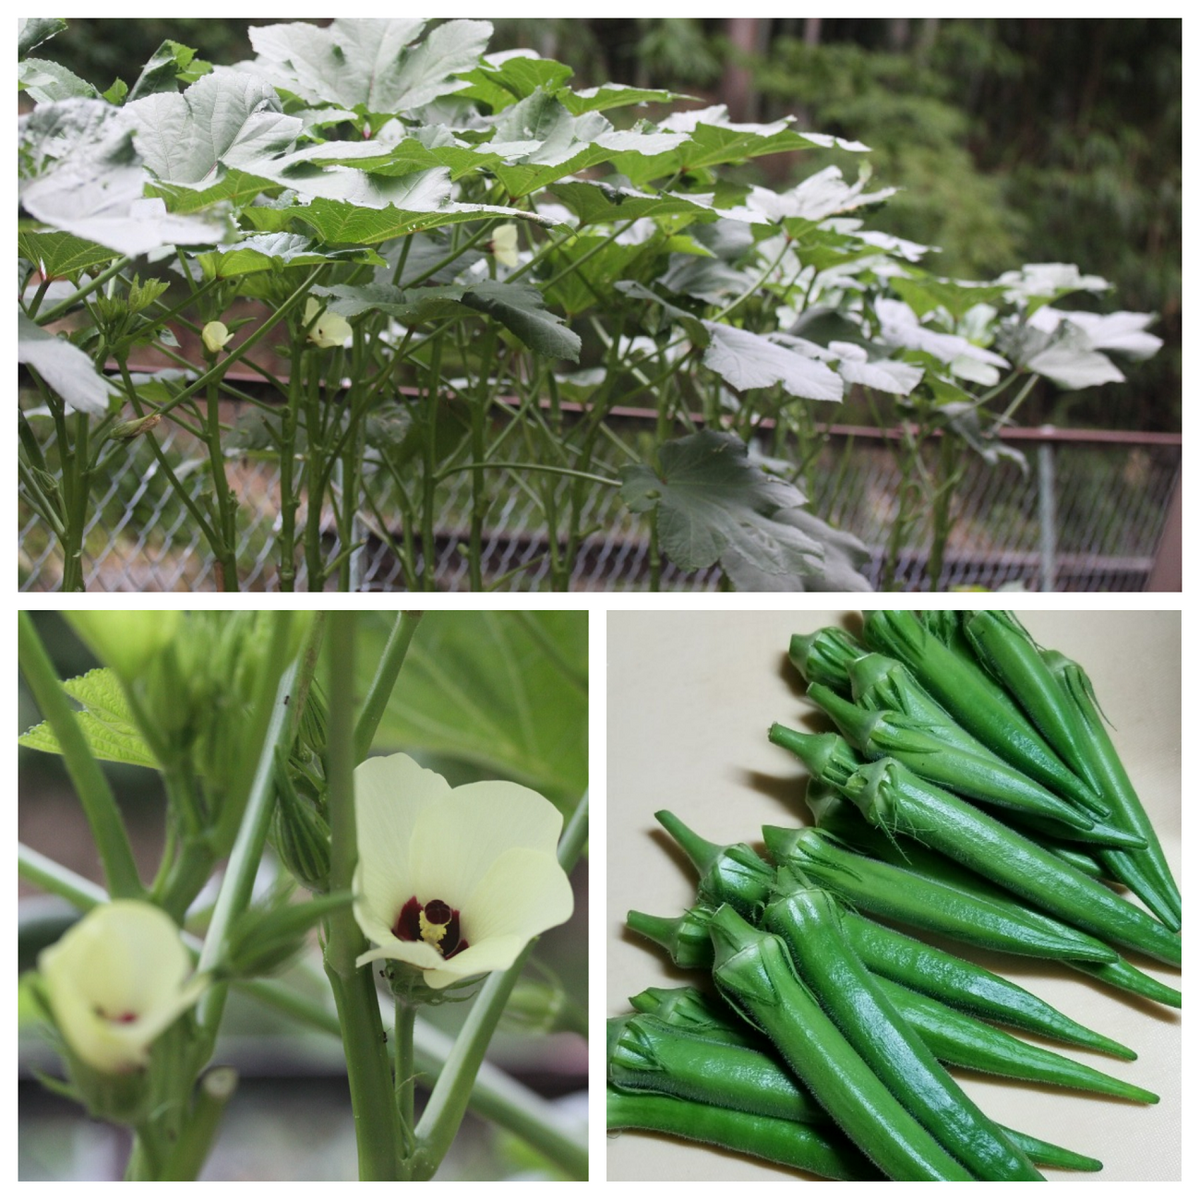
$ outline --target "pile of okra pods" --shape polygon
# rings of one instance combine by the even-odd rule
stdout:
[[[1137,1138],[1137,1106],[1158,1102],[1154,1093],[1043,1045],[1051,1041],[1132,1062],[1136,1051],[1072,1018],[974,959],[1028,955],[1077,972],[1084,1009],[1089,988],[1124,995],[1147,1011],[1180,1005],[1180,992],[1134,963],[1181,965],[1181,896],[1157,837],[1113,745],[1099,698],[1080,665],[1036,643],[1010,612],[866,613],[859,638],[835,626],[792,637],[787,657],[835,732],[809,732],[772,724],[768,740],[806,765],[807,825],[761,828],[762,854],[747,844],[717,845],[666,808],[654,815],[696,870],[696,903],[680,915],[627,914],[628,929],[656,944],[695,981],[647,989],[629,999],[634,1012],[608,1021],[608,1127],[669,1133],[835,1180],[1041,1180],[1040,1168],[1099,1172],[1102,1162],[1054,1143],[1053,1130],[1008,1128],[988,1117],[950,1073],[959,1069],[1112,1098],[1126,1106],[1127,1136]]]

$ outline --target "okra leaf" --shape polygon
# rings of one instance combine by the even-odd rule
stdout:
[[[703,431],[663,445],[658,452],[659,470],[643,465],[622,469],[621,496],[633,513],[654,512],[662,550],[683,570],[699,570],[718,563],[738,589],[766,591],[793,590],[820,587],[826,569],[824,547],[808,530],[817,531],[818,522],[790,517],[805,504],[805,498],[792,484],[772,477],[749,459],[746,445],[731,434]],[[842,567],[831,563],[839,577]]]
[[[249,236],[239,243],[194,256],[207,278],[230,278],[285,267],[305,266],[330,262],[362,262],[377,266],[387,265],[370,247],[353,248],[337,251],[329,251],[316,247],[310,239],[296,234],[275,233]]]
[[[39,104],[74,98],[98,98],[98,93],[95,87],[61,65],[48,60],[28,58],[18,64],[18,80],[19,90],[26,91]]]
[[[18,58],[22,59],[34,48],[67,28],[67,22],[60,18],[18,18]]]
[[[46,277],[73,278],[91,268],[110,263],[115,258],[113,251],[93,241],[83,239],[62,231],[52,230],[20,229],[18,235],[18,250],[20,255],[38,266],[39,271]]]
[[[653,195],[626,188],[619,188],[595,181],[573,180],[553,184],[551,189],[560,200],[579,217],[581,226],[602,222],[629,221],[639,218],[686,214],[694,220],[715,221],[719,215],[716,211],[697,204],[683,196],[661,194]]]
[[[260,172],[272,156],[290,148],[304,126],[300,119],[281,113],[279,99],[271,85],[254,75],[220,67],[192,84],[183,93],[159,92],[127,104],[122,111],[135,131],[135,142],[146,166],[165,183],[209,186],[217,181],[218,169],[234,168]]]
[[[100,668],[64,682],[63,689],[83,707],[76,715],[76,720],[87,741],[92,754],[101,760],[155,768],[159,766],[133,720],[117,677],[108,668]],[[20,745],[48,753],[61,754],[61,748],[48,723],[43,722],[28,731],[18,739]]]
[[[561,318],[545,309],[543,297],[535,286],[497,281],[485,281],[464,290],[461,299],[463,304],[488,314],[503,324],[533,351],[544,356],[578,361],[581,347],[581,338],[564,325]]]
[[[506,777],[543,791],[564,807],[575,804],[587,784],[587,616],[583,612],[547,611],[532,612],[427,612],[404,662],[404,685],[395,689],[375,738],[375,751],[401,749],[460,760],[452,782],[461,781],[465,762],[483,777]],[[381,654],[390,621],[365,622],[360,666],[365,687]]]
[[[40,328],[22,312],[18,313],[18,361],[34,368],[71,409],[87,413],[104,414],[108,408],[110,389],[105,379],[97,373],[90,357],[83,351],[66,340]]]
[[[498,113],[540,89],[551,94],[557,94],[567,104],[572,93],[560,91],[574,72],[569,66],[546,59],[529,57],[527,51],[516,53],[500,62],[486,61],[469,71],[459,72],[459,77],[468,84],[457,94],[462,98],[470,98],[488,106],[494,113]]]
[[[734,389],[741,391],[780,384],[789,395],[814,400],[841,401],[843,393],[842,382],[832,370],[817,360],[772,341],[764,335],[706,320],[711,341],[704,357],[704,363]]]
[[[255,68],[268,70],[274,82],[312,105],[331,104],[367,114],[395,114],[417,108],[461,89],[465,85],[453,76],[476,65],[493,31],[489,21],[451,20],[433,29],[423,41],[418,41],[426,23],[422,18],[337,20],[325,29],[301,22],[249,28],[250,40],[258,56]]]

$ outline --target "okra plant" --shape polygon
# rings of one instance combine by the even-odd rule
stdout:
[[[127,613],[89,611],[66,617],[103,666],[62,682],[29,615],[20,617],[20,667],[45,721],[22,737],[23,746],[62,757],[95,843],[104,882],[85,880],[44,852],[20,846],[20,875],[78,910],[59,937],[47,937],[22,983],[23,1006],[53,1043],[62,1069],[42,1080],[95,1117],[132,1131],[127,1180],[189,1180],[201,1173],[238,1080],[218,1041],[231,994],[342,1041],[362,1180],[430,1179],[444,1162],[469,1106],[534,1149],[556,1177],[587,1178],[587,1129],[484,1061],[525,967],[535,970],[514,1001],[509,1022],[531,1037],[586,1027],[549,959],[533,958],[539,935],[568,921],[575,906],[569,875],[587,843],[586,618],[578,614],[401,613],[386,622],[344,613],[273,612]],[[157,770],[166,796],[166,834],[156,871],[138,862],[101,759]],[[454,1043],[420,1019],[423,1007],[459,1002],[465,1015]],[[449,765],[459,786],[421,764],[397,745]]]
[[[1040,377],[1071,390],[1122,379],[1108,353],[1144,358],[1158,348],[1147,314],[1080,312],[1067,297],[1107,292],[1105,280],[1064,264],[1027,264],[986,283],[942,278],[928,249],[864,225],[895,189],[871,186],[868,147],[791,124],[735,124],[724,108],[644,86],[571,87],[571,68],[526,50],[489,54],[487,21],[394,19],[251,27],[252,59],[222,68],[168,39],[145,67],[101,90],[45,57],[63,22],[35,18],[20,23],[19,91],[30,109],[19,120],[18,354],[33,387],[19,414],[22,501],[60,545],[62,589],[82,588],[89,524],[126,442],[144,441],[152,488],[174,492],[228,591],[242,586],[253,560],[236,464],[259,457],[279,464],[274,586],[356,589],[368,541],[394,553],[407,589],[436,588],[434,545],[448,486],[465,474],[471,483],[460,531],[472,590],[510,582],[485,577],[485,542],[500,500],[517,491],[534,503],[545,525],[548,586],[564,590],[593,529],[598,493],[616,492],[650,538],[653,588],[667,561],[686,571],[718,565],[728,586],[750,590],[865,590],[866,547],[829,525],[806,502],[824,425],[853,388],[863,393],[881,425],[898,425],[903,485],[893,501],[883,583],[892,586],[900,552],[918,519],[932,519],[931,586],[937,587],[964,455],[1008,456],[995,437]],[[826,168],[778,191],[738,181],[739,164],[835,143],[864,157],[857,180]],[[655,414],[652,435],[630,439],[616,417],[631,404]],[[185,462],[164,443],[172,424],[194,435],[202,456]],[[208,482],[198,494],[187,477],[200,469]],[[232,427],[220,399],[240,402]]]

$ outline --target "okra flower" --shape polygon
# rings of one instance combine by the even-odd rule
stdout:
[[[422,972],[425,985],[438,990],[464,978],[508,967],[532,937],[569,919],[574,907],[571,886],[555,855],[563,818],[551,803],[532,790],[510,782],[488,781],[451,788],[445,779],[401,754],[364,761],[354,772],[359,860],[354,879],[354,913],[361,930],[377,947],[359,956],[358,966],[382,959],[401,961]]]
[[[139,900],[117,900],[92,910],[52,946],[41,953],[38,965],[44,993],[58,1030],[74,1054],[101,1073],[117,1074],[135,1070],[147,1064],[152,1042],[198,999],[208,982],[206,976],[191,977],[191,959],[171,918],[163,910]]]
[[[308,330],[308,340],[323,349],[342,347],[351,336],[352,330],[348,322],[341,316],[323,309],[317,300],[311,296],[307,299],[304,317],[305,326]]]
[[[494,227],[491,245],[492,252],[498,264],[511,268],[518,266],[518,231],[515,223],[505,223]]]
[[[202,341],[207,351],[212,354],[216,354],[230,341],[233,336],[225,324],[219,321],[209,321],[202,330]]]

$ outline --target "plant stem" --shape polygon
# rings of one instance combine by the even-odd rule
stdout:
[[[406,1158],[411,1155],[415,1146],[414,1134],[415,1126],[414,1106],[416,1074],[414,1056],[414,1030],[417,1008],[396,996],[394,1008],[393,1041],[394,1064],[394,1085],[400,1130],[403,1141],[403,1153]]]
[[[357,968],[355,959],[368,948],[351,911],[343,910],[331,915],[326,922],[325,967],[335,998],[342,1035],[355,1123],[361,1180],[392,1180],[400,1178],[399,1129],[391,1075],[379,1006],[370,970]],[[329,674],[328,774],[331,845],[330,891],[351,890],[357,858],[356,824],[354,808],[354,679],[355,613],[341,611],[330,614],[327,647]]]
[[[320,630],[305,662],[295,664],[284,672],[279,682],[269,724],[261,746],[257,768],[201,954],[198,969],[202,971],[212,970],[224,958],[232,922],[249,904],[275,802],[274,772],[276,747],[290,745],[303,701],[292,705],[293,693],[306,688],[314,668]],[[209,1038],[210,1046],[214,1044],[228,989],[228,984],[218,983],[207,989],[198,1006],[199,1023]]]
[[[191,1113],[159,1177],[163,1180],[178,1181],[195,1181],[211,1149],[224,1110],[237,1085],[238,1075],[233,1068],[221,1066],[211,1069],[200,1079]]]
[[[354,763],[360,763],[367,757],[377,729],[385,711],[413,637],[424,613],[420,611],[406,611],[398,614],[371,684],[354,732]]]
[[[121,814],[111,790],[92,752],[58,679],[57,674],[28,613],[22,611],[19,615],[19,659],[20,667],[45,718],[59,743],[65,764],[87,818],[103,866],[108,892],[116,898],[144,898],[145,890],[140,880]]]

